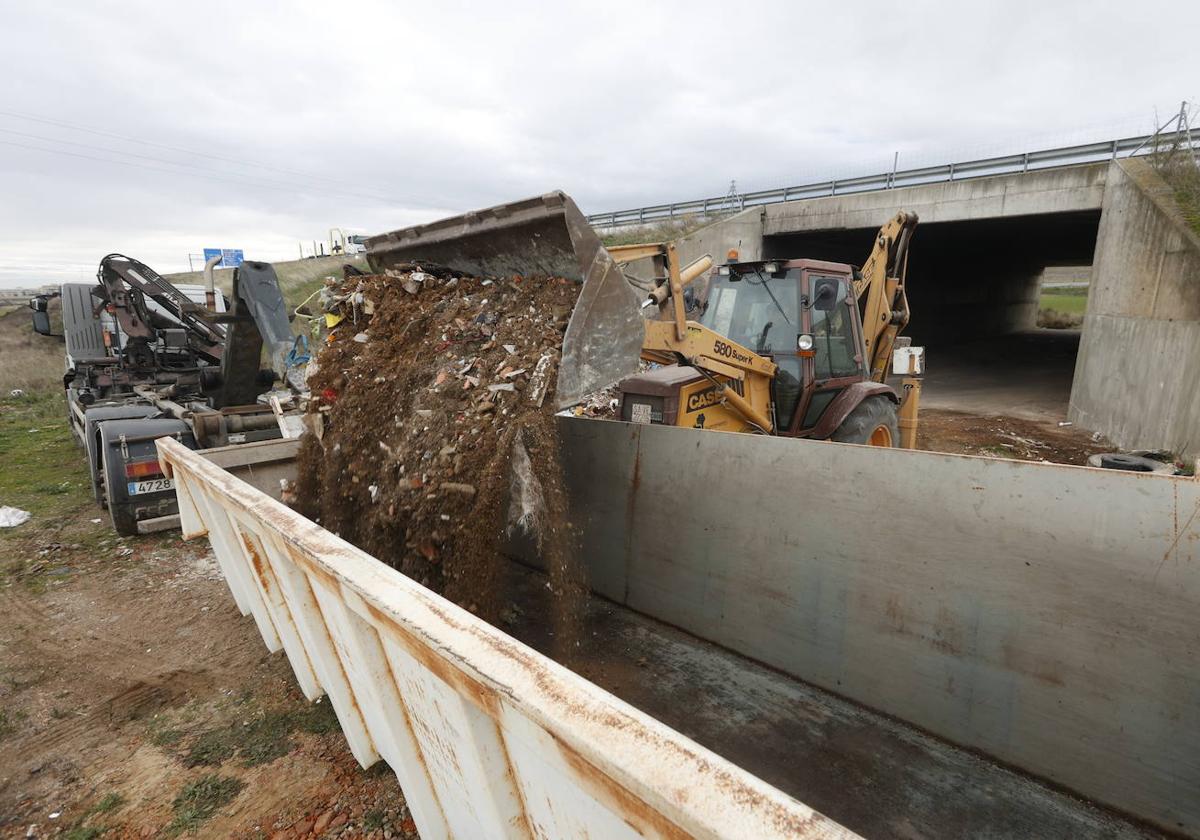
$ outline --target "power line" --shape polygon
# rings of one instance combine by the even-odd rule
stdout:
[[[237,178],[246,183],[261,186],[273,186],[294,190],[295,186],[288,182],[259,179],[255,180],[246,180],[255,177],[246,175],[153,156],[139,154],[117,149],[21,132],[0,127],[0,132],[29,139],[65,145],[161,163],[186,169],[192,169],[220,176]],[[386,203],[396,203],[391,199],[376,194],[331,191],[323,187],[315,188],[331,194],[360,198],[367,198]],[[50,152],[58,151],[39,147],[28,147]],[[123,161],[108,161],[120,163]],[[178,174],[191,174],[184,172]]]
[[[340,192],[310,185],[307,189],[302,187],[255,181],[237,177],[237,173],[228,173],[233,177],[195,172],[179,169],[171,169],[134,162],[101,157],[60,149],[56,149],[4,140],[0,140],[0,144],[24,149],[141,169],[214,181],[315,197],[315,192],[346,198],[363,198],[387,204],[398,204],[402,203],[374,195]],[[420,204],[417,202],[404,202],[411,206]]]
[[[306,178],[324,180],[339,184],[345,183],[339,179],[323,175],[284,168],[258,162],[189,149],[80,125],[75,123],[7,110],[0,110],[0,115],[46,124],[119,140],[240,165],[270,170]]]

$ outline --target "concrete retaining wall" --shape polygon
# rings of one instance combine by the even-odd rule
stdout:
[[[568,478],[593,586],[602,594],[683,629],[1164,827],[1200,835],[1200,481],[1083,468],[565,418],[561,426]]]
[[[1099,431],[1125,449],[1166,449],[1192,457],[1200,454],[1200,321],[1200,239],[1183,223],[1169,187],[1145,160],[1114,161],[1110,169],[1094,259],[1093,278],[1072,391],[1069,418],[1078,424]]]

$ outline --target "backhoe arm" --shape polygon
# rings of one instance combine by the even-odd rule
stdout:
[[[871,379],[878,382],[885,382],[890,370],[892,350],[896,338],[908,323],[910,315],[905,289],[908,249],[912,234],[918,222],[917,214],[910,211],[901,211],[883,226],[877,235],[873,249],[854,282],[854,291],[863,308],[862,318],[865,350]]]

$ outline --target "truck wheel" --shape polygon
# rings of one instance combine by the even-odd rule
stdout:
[[[885,447],[895,447],[899,445],[899,431],[895,404],[885,396],[873,396],[865,399],[848,415],[830,439],[834,441]]]
[[[110,491],[105,485],[102,489],[103,500],[102,504],[107,507],[113,527],[117,534],[123,536],[134,536],[138,535],[136,514],[132,506],[120,503],[120,494]],[[107,483],[107,472],[102,463],[101,472],[101,482]]]

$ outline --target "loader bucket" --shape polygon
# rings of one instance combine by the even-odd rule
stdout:
[[[636,372],[644,334],[638,295],[573,201],[562,192],[555,192],[369,238],[366,242],[368,262],[378,272],[416,262],[438,263],[469,275],[562,276],[584,284],[565,334],[556,390],[558,409],[574,405],[590,394]]]

